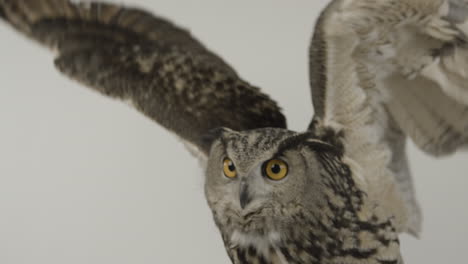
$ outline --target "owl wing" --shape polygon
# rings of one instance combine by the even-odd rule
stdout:
[[[276,103],[257,88],[242,80],[231,67],[220,58],[208,50],[185,30],[178,27],[168,21],[142,10],[105,3],[79,3],[69,0],[0,0],[0,17],[22,33],[48,47],[56,52],[55,66],[63,73],[105,95],[128,102],[144,114],[175,134],[204,154],[208,154],[209,146],[203,138],[208,131],[220,127],[226,127],[236,130],[244,130],[265,127],[286,127],[285,119]]]
[[[440,156],[453,153],[468,146],[468,47],[466,35],[468,31],[468,0],[334,0],[324,11],[318,21],[310,51],[310,74],[315,116],[310,129],[324,136],[333,132],[353,168],[356,178],[362,182],[371,198],[384,206],[398,219],[400,231],[419,232],[421,217],[415,198],[404,146],[407,137],[411,138],[419,148],[431,155]]]

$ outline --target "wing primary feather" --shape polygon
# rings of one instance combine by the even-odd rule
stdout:
[[[329,5],[323,10],[316,22],[317,26],[316,25],[309,49],[309,79],[314,110],[314,115],[317,117],[323,118],[326,112],[325,108],[327,107],[325,98],[326,94],[327,81],[327,77],[326,75],[328,66],[326,62],[328,53],[327,48],[326,37],[323,25],[325,22],[327,13],[334,8],[339,3],[336,1],[331,1]]]
[[[236,130],[245,130],[266,127],[286,127],[285,119],[276,103],[256,87],[241,79],[234,70],[219,57],[207,49],[187,31],[162,18],[140,9],[99,2],[78,4],[68,0],[0,0],[0,13],[5,21],[27,36],[58,52],[55,64],[59,70],[71,78],[84,84],[105,95],[128,102],[144,114],[207,154],[209,149],[202,139],[204,134],[217,127],[225,127]]]

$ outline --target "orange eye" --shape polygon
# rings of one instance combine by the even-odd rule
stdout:
[[[236,168],[233,162],[229,158],[225,158],[223,162],[223,171],[225,176],[229,178],[234,178],[238,175],[237,174]]]
[[[287,163],[279,159],[272,159],[264,164],[264,174],[269,178],[273,180],[278,181],[283,179],[287,176],[288,172],[288,167]]]

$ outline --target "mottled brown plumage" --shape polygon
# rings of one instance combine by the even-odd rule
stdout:
[[[264,127],[286,127],[285,120],[277,105],[257,88],[239,78],[235,71],[220,58],[208,50],[186,31],[161,18],[156,17],[146,11],[103,3],[88,3],[76,4],[69,1],[27,1],[1,0],[1,6],[6,19],[18,30],[51,49],[59,52],[55,61],[56,67],[64,74],[106,95],[129,102],[146,115],[193,144],[206,153],[207,149],[199,139],[211,129],[221,127],[242,130]]]
[[[230,257],[234,263],[362,263],[400,263],[398,234],[392,219],[386,219],[373,208],[362,189],[355,180],[350,169],[344,159],[342,150],[318,139],[316,134],[310,133],[299,134],[278,129],[262,129],[241,133],[226,130],[214,144],[208,165],[206,194]],[[232,197],[226,193],[224,180],[216,173],[219,169],[218,158],[228,154],[239,169],[240,177],[246,179],[255,175],[255,170],[244,170],[272,157],[281,157],[294,169],[288,179],[279,186],[274,183],[265,182],[266,186],[253,180],[248,183],[255,187],[250,193],[262,206],[254,204],[247,211],[240,209]]]

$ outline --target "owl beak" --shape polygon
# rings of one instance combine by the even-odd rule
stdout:
[[[248,185],[245,180],[242,180],[240,183],[239,195],[240,197],[240,205],[243,210],[249,203],[250,203],[252,199],[250,195]]]

